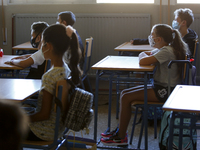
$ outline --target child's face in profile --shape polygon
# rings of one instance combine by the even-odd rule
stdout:
[[[46,60],[48,59],[47,55],[44,53],[47,53],[49,50],[46,43],[43,39],[43,37],[42,35],[41,44],[42,57]]]

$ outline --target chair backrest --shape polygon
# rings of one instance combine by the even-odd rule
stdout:
[[[195,44],[194,48],[193,59],[194,57],[193,65],[196,66],[197,53],[198,51],[199,43],[198,39],[195,39]]]
[[[50,149],[54,147],[54,146],[61,145],[62,141],[60,141],[60,144],[58,140],[59,132],[60,116],[61,112],[66,111],[68,93],[70,86],[67,82],[66,80],[61,80],[57,82],[56,87],[56,103],[54,109],[56,113],[55,129],[54,140],[52,141],[26,141],[23,143],[23,147],[26,148],[48,149]],[[59,106],[59,104],[62,104],[62,107]],[[60,102],[62,103],[59,103]]]
[[[83,74],[83,75],[87,74],[87,73],[89,70],[91,66],[90,66],[92,51],[93,43],[93,39],[91,36],[89,39],[88,37],[85,41],[84,53],[83,57],[84,56]]]
[[[56,85],[56,93],[57,101],[54,108],[55,108],[54,111],[56,111],[56,123],[55,132],[54,139],[56,142],[58,138],[59,128],[60,118],[60,114],[61,112],[66,114],[67,108],[68,104],[67,106],[68,100],[68,94],[70,86],[65,79],[58,81]],[[60,102],[62,103],[59,103]]]
[[[182,83],[180,83],[185,85],[189,84],[190,81],[189,80],[190,75],[191,77],[190,72],[189,70],[192,69],[192,65],[190,61],[190,60],[187,59],[187,55],[185,58],[185,60],[171,60],[168,65],[169,72],[168,79],[169,82],[168,83],[169,87],[168,85],[168,94],[172,93],[170,91],[170,79],[171,81],[170,77],[171,79],[170,74],[170,70],[171,66],[175,63],[183,63],[184,65],[183,69],[182,72],[183,70],[182,77]]]
[[[63,109],[61,110],[64,114],[66,112],[68,108],[67,109],[68,103],[67,105],[68,101],[68,96],[69,90],[71,86],[68,84],[66,79],[65,79],[58,81],[56,85],[56,96],[59,97],[60,86],[61,88],[62,86],[62,96],[60,100],[62,105],[61,108]],[[56,107],[57,107],[56,103],[55,106]]]
[[[45,66],[44,73],[48,71],[51,67],[51,60],[46,60]]]

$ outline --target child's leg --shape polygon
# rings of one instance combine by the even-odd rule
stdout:
[[[120,113],[119,132],[118,136],[121,138],[125,138],[126,133],[127,129],[131,116],[131,103],[135,100],[139,101],[143,101],[144,103],[144,89],[142,88],[138,88],[140,89],[136,89],[127,92],[122,95],[121,94]],[[156,97],[153,89],[151,88],[150,87],[147,91],[148,95],[148,101],[158,101]]]
[[[137,86],[125,89],[121,91],[120,96],[120,100],[122,95],[131,91],[137,90],[140,89],[144,89],[144,85],[141,85]],[[150,83],[148,86],[147,84],[147,89],[153,88],[152,87],[152,86]]]

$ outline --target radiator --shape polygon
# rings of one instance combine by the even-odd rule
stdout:
[[[91,65],[95,64],[95,63],[103,58],[108,55],[117,55],[117,52],[114,52],[114,48],[123,43],[129,41],[133,38],[146,38],[150,34],[151,26],[151,18],[149,14],[76,14],[76,22],[74,27],[78,32],[81,37],[83,42],[84,42],[86,38],[91,36],[94,38]],[[50,24],[55,23],[57,19],[57,14],[16,14],[12,17],[14,17],[14,34],[13,36],[15,45],[25,42],[30,40],[30,27],[33,22],[38,21],[45,21]],[[90,70],[89,74],[95,74],[95,70]]]

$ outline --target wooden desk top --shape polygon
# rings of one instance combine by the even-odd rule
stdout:
[[[130,56],[108,56],[98,62],[92,66],[92,69],[101,70],[112,70],[129,71],[153,71],[155,67],[156,66],[150,65],[152,66],[140,66],[139,63],[139,59],[138,57]]]
[[[6,61],[10,61],[13,57],[17,57],[17,55],[3,55],[3,57],[0,57],[0,69],[7,69],[20,70],[24,69],[24,68],[12,65],[8,64],[5,64]]]
[[[38,50],[38,48],[33,48],[30,42],[26,42],[21,44],[20,44],[11,48],[14,50]]]
[[[184,85],[177,85],[170,96],[169,97],[163,106],[163,110],[171,111],[182,112],[191,112],[200,113],[200,102],[199,104],[200,98],[200,86]]]
[[[38,92],[41,87],[41,80],[35,79],[7,79],[4,78],[0,79],[0,85],[1,83],[0,90],[0,99],[4,100],[8,100],[16,102],[21,102],[27,99]]]
[[[133,51],[131,52],[135,51],[137,52],[148,51],[155,49],[149,45],[134,45],[129,42],[126,42],[122,44],[114,49],[116,51]]]

